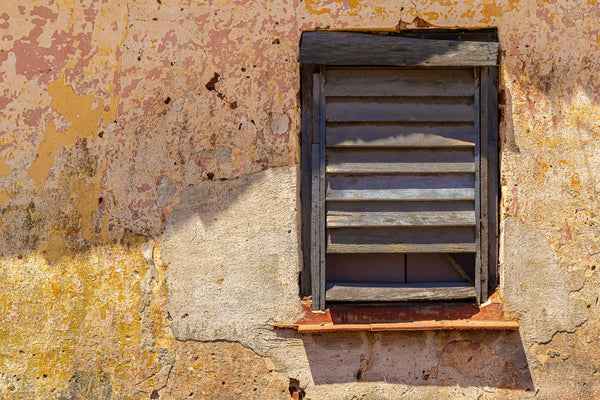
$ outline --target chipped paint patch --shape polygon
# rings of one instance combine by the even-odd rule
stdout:
[[[2,176],[6,177],[10,175],[11,171],[11,167],[1,158],[0,159],[0,176]]]
[[[77,96],[71,86],[65,83],[61,78],[48,84],[48,91],[51,98],[50,106],[55,110],[57,114],[66,120],[67,129],[57,129],[55,123],[51,123],[46,130],[38,151],[38,157],[31,165],[28,174],[38,186],[43,185],[50,169],[53,165],[56,154],[60,147],[73,145],[78,138],[87,138],[98,132],[99,127],[115,119],[118,99],[112,99],[106,104],[100,99],[91,94],[89,95]]]

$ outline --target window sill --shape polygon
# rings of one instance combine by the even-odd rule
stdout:
[[[479,307],[475,305],[424,305],[404,307],[335,309],[328,309],[324,312],[313,312],[309,301],[303,301],[302,305],[304,313],[296,322],[289,324],[274,324],[275,329],[293,329],[301,333],[366,332],[421,331],[450,330],[519,330],[519,325],[515,316],[508,312],[498,297],[494,294],[487,303]]]

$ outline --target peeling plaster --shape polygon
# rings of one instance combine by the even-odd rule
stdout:
[[[0,398],[33,398],[290,398],[289,384],[296,381],[309,399],[398,398],[534,398],[598,398],[600,232],[598,222],[600,183],[600,53],[597,2],[416,0],[412,1],[318,0],[271,2],[103,1],[8,2],[0,13],[0,292]],[[298,287],[297,157],[299,153],[299,69],[296,61],[301,31],[315,29],[356,29],[388,31],[429,27],[498,28],[501,52],[501,183],[502,293],[507,304],[522,316],[519,335],[429,333],[425,334],[305,336],[270,329],[273,322],[289,322],[297,311]],[[220,75],[213,91],[205,87],[216,72]]]

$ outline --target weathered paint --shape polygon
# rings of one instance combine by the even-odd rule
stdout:
[[[538,0],[378,0],[286,0],[281,2],[158,0],[137,1],[7,0],[0,13],[0,314],[0,398],[41,398],[290,398],[289,378],[297,379],[309,398],[514,398],[599,398],[600,318],[598,307],[600,140],[600,8],[596,1]],[[430,27],[498,28],[501,51],[501,175],[502,195],[501,296],[521,320],[521,333],[426,333],[346,334],[303,336],[270,328],[273,323],[290,323],[301,303],[296,304],[298,261],[296,167],[299,157],[299,70],[296,58],[302,29],[388,30]],[[273,213],[267,225],[272,249],[254,250],[260,228],[244,228],[254,211],[268,206]],[[196,231],[207,240],[178,244],[184,257],[173,257],[173,238],[193,238]],[[184,307],[188,295],[191,314],[170,315],[173,305]],[[216,223],[204,222],[211,202],[219,209]],[[281,200],[275,204],[260,191],[266,187]],[[267,187],[264,176],[278,177]],[[264,295],[280,293],[285,301]],[[205,287],[193,285],[195,275]],[[221,239],[229,246],[218,250]]]

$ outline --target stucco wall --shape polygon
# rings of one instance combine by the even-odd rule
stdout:
[[[74,399],[291,398],[289,386],[302,388],[309,399],[411,398],[590,399],[600,397],[600,326],[599,297],[600,227],[597,222],[600,182],[600,2],[588,1],[447,0],[211,1],[7,1],[0,10],[0,397],[14,399]],[[299,108],[299,67],[296,61],[301,31],[315,28],[387,30],[430,27],[498,28],[501,51],[501,296],[520,317],[520,332],[443,332],[307,335],[271,329],[274,322],[290,322],[298,312],[299,230],[298,210]]]

